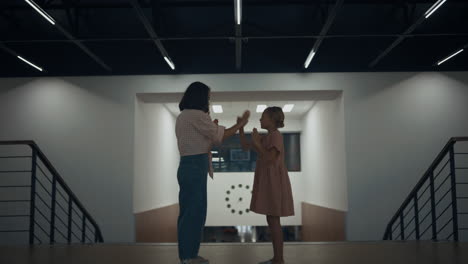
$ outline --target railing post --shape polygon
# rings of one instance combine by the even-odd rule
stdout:
[[[85,241],[86,225],[86,218],[84,213],[83,212],[82,221],[82,241],[81,241],[84,245]]]
[[[400,228],[401,236],[401,240],[405,240],[404,227],[404,223],[403,210],[400,215]]]
[[[54,244],[55,240],[55,220],[56,200],[56,188],[57,180],[55,176],[53,176],[52,179],[52,188],[51,207],[51,212],[50,231],[50,244]]]
[[[29,244],[32,245],[34,244],[34,238],[35,216],[35,200],[36,182],[36,178],[37,156],[37,152],[35,148],[31,146],[32,150],[32,159],[31,178],[30,199],[30,208],[29,239]]]
[[[95,227],[94,231],[95,237],[95,241],[93,242],[98,243],[99,241],[99,233],[97,228]]]
[[[69,195],[68,204],[68,231],[67,236],[68,244],[71,244],[72,236],[72,199]]]
[[[415,226],[416,240],[420,240],[420,236],[419,221],[419,213],[418,202],[417,191],[414,198],[415,220]]]
[[[436,241],[437,239],[437,225],[436,220],[435,201],[434,181],[434,175],[433,171],[431,172],[430,173],[430,190],[431,208],[432,228],[432,240]]]
[[[452,219],[453,227],[453,231],[454,241],[458,242],[458,218],[457,203],[456,182],[456,172],[455,165],[454,148],[454,144],[451,145],[449,154],[450,156],[450,160],[451,182],[451,189],[452,203],[452,207],[453,221]]]

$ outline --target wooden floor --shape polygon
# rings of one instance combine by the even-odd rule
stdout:
[[[468,243],[455,243],[441,242],[437,243],[427,242],[344,242],[342,243],[289,243],[285,245],[285,259],[288,264],[380,264],[416,264],[420,263],[431,264],[468,264]],[[0,264],[37,264],[41,263],[66,264],[155,264],[178,264],[177,245],[173,244],[103,244],[99,245],[75,245],[69,246],[63,245],[26,247],[28,246],[0,246]],[[211,264],[254,264],[272,257],[272,249],[270,244],[203,244],[199,254],[209,259]]]

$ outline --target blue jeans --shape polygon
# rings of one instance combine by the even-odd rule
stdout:
[[[179,201],[180,211],[178,219],[178,242],[179,258],[182,260],[196,258],[198,254],[203,231],[206,219],[207,209],[207,185],[208,163],[208,154],[198,154],[200,155],[182,156],[181,158],[177,174],[178,181],[180,189],[179,194]]]

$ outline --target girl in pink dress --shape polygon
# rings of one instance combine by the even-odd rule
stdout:
[[[294,207],[291,186],[284,160],[285,155],[284,151],[283,138],[278,129],[284,127],[284,113],[280,107],[269,107],[264,111],[260,120],[261,128],[268,130],[268,135],[260,135],[255,127],[252,133],[252,142],[247,142],[242,127],[240,130],[241,143],[244,150],[252,149],[258,153],[258,157],[256,165],[250,210],[257,213],[266,215],[267,221],[272,237],[274,253],[274,258],[259,264],[284,264],[283,251],[283,235],[279,217],[294,216]]]

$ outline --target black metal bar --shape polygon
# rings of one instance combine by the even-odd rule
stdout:
[[[71,224],[72,216],[72,201],[71,197],[69,197],[68,202],[68,235],[67,239],[69,244],[71,243],[72,223]]]
[[[400,217],[400,235],[402,240],[405,240],[404,231],[404,221],[403,214],[401,214]]]
[[[439,184],[439,185],[435,191],[435,193],[444,185],[449,178],[450,178],[451,174],[447,175],[447,176],[441,184]]]
[[[0,173],[25,173],[30,172],[32,171],[26,170],[13,170],[11,171],[0,171]]]
[[[36,178],[36,180],[43,189],[45,191],[46,191],[49,196],[53,196],[52,195],[42,183],[39,179],[40,178]]]
[[[7,203],[14,202],[30,202],[30,200],[0,200],[0,203],[5,202],[9,202]]]
[[[51,183],[52,183],[52,181],[47,175],[41,167],[41,165],[40,167],[38,163],[37,166],[47,180]]]
[[[430,224],[424,229],[423,233],[422,231],[420,237],[423,237],[425,233],[429,230],[430,226],[431,227],[433,226]]]
[[[438,177],[446,167],[450,161],[449,157],[444,165],[435,176],[434,179],[435,181]]]
[[[451,189],[450,189],[441,197],[443,198],[441,198],[436,202],[436,206],[439,205],[440,201],[441,203],[442,201],[451,191]]]
[[[418,197],[418,199],[422,199],[421,198],[426,192],[430,187],[429,183],[426,188],[424,190]]]
[[[456,167],[458,168],[454,168],[457,170],[468,170],[468,167]]]
[[[51,210],[51,208],[44,200],[37,192],[36,195],[48,209]]]
[[[450,204],[442,211],[441,215],[440,213],[439,215],[436,219],[436,222],[439,218],[440,220],[440,218],[448,209],[449,208],[453,205],[451,204]]]
[[[54,229],[66,240],[68,238],[57,228]]]
[[[439,234],[444,228],[445,230],[446,225],[447,227],[448,225],[452,220],[453,223],[453,218],[450,218],[452,219],[448,219],[450,220],[446,222],[448,223],[444,224],[444,225],[437,233]],[[455,233],[455,230],[454,231]]]
[[[423,218],[419,223],[420,224],[424,223],[424,222],[431,213],[431,211],[429,211]]]
[[[86,224],[86,218],[84,214],[83,213],[82,220],[82,241],[80,242],[84,243],[85,241]]]
[[[430,177],[434,178],[434,171],[437,167],[442,161],[445,157],[448,152],[450,147],[458,141],[468,141],[468,137],[452,137],[446,144],[442,150],[439,153],[436,158],[431,164],[422,177],[418,182],[404,201],[398,210],[391,219],[388,223],[394,223],[400,215],[402,210],[406,207],[413,198],[415,193],[417,193]],[[432,183],[434,180],[432,178]]]
[[[40,238],[39,240],[39,236],[38,238],[35,234],[34,237],[38,240],[40,244],[42,244],[42,240]]]
[[[30,158],[33,156],[0,156],[0,159],[9,159],[24,158]]]
[[[25,232],[29,232],[29,230],[0,230],[0,233],[10,233]]]
[[[434,176],[432,171],[430,174],[430,188],[431,210],[430,208],[432,219],[432,240],[437,240],[437,233],[436,229],[437,225],[436,220],[436,214],[435,210],[436,210],[435,204],[435,200],[434,181]]]
[[[41,216],[50,224],[50,220],[39,210],[36,208],[36,209]]]
[[[72,230],[71,234],[79,241],[80,241],[80,239]]]
[[[425,207],[430,201],[430,199],[427,199],[425,203],[421,206],[422,207],[418,209],[421,210],[424,208],[425,208]]]
[[[12,217],[10,218],[21,217],[30,217],[29,213],[28,215],[0,215],[0,218],[8,218]]]
[[[468,185],[468,182],[457,182],[459,183],[455,183],[458,185]]]
[[[415,225],[416,239],[418,240],[420,239],[419,226],[419,215],[418,204],[418,200],[416,196],[415,195],[414,202],[414,206],[415,212],[414,210],[415,216]]]
[[[450,163],[450,168],[452,177],[451,178],[452,199],[452,210],[454,239],[457,243],[459,239],[458,234],[458,225],[457,202],[456,181],[455,158],[454,157],[454,147],[452,144],[452,146],[449,153],[451,162]]]
[[[445,239],[448,240],[449,240],[450,237],[453,236],[454,233],[453,232]]]
[[[407,211],[405,215],[404,213],[404,218],[406,218],[406,217],[411,211],[414,207],[414,203],[409,209],[408,207],[408,211]]]
[[[54,244],[55,240],[55,221],[56,195],[56,186],[57,182],[55,177],[53,177],[52,181],[52,188],[51,207],[51,215],[50,234],[50,244]]]
[[[48,234],[35,220],[34,224],[38,226],[44,233],[44,234],[48,235]]]
[[[28,188],[32,186],[29,185],[13,185],[9,186],[0,186],[0,188]]]
[[[36,183],[35,185],[36,179],[36,172],[37,156],[37,152],[33,147],[32,149],[32,162],[31,166],[32,170],[31,171],[31,178],[30,199],[30,206],[29,233],[29,244],[32,245],[34,244],[34,233],[35,211],[35,201]]]

